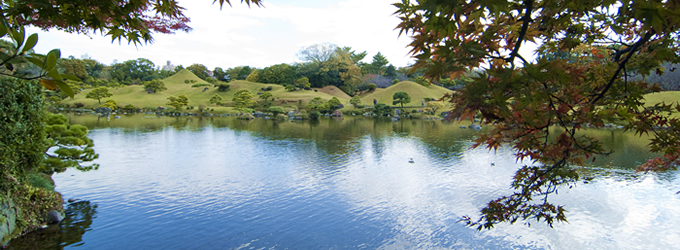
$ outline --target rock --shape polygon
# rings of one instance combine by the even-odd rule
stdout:
[[[70,204],[71,203],[78,201],[78,199],[74,198],[70,198],[67,200]]]
[[[57,224],[63,220],[63,216],[58,212],[54,210],[52,210],[48,213],[47,218],[47,223],[52,224]]]
[[[10,237],[16,229],[16,222],[18,210],[12,200],[8,200],[10,201],[0,203],[0,223],[0,240],[0,249],[9,242]]]

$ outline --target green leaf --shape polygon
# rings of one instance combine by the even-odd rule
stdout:
[[[68,96],[72,98],[74,97],[74,93],[72,89],[66,84],[60,81],[55,81],[56,85],[58,86],[60,90],[67,94]]]
[[[56,56],[58,60],[61,56],[61,54],[60,49],[54,49],[52,50],[49,52],[48,51],[48,55],[50,53],[54,53]]]
[[[81,82],[79,81],[83,81],[81,79],[73,75],[65,74],[61,74],[61,77],[67,80],[71,80]]]
[[[20,26],[18,30],[12,30],[13,35],[13,39],[16,43],[16,47],[18,48],[22,46],[24,42],[25,36],[24,26]]]
[[[26,43],[23,48],[21,52],[25,52],[31,49],[37,44],[38,40],[38,35],[36,34],[31,34],[26,41]]]
[[[54,79],[54,80],[61,81],[62,79],[61,75],[58,73],[57,69],[53,69],[47,73],[47,77],[48,76]]]
[[[37,66],[42,67],[44,65],[44,61],[36,57],[30,56],[28,56],[24,58],[28,59],[27,60]]]
[[[53,69],[56,65],[57,60],[58,58],[56,54],[57,53],[52,53],[55,51],[50,51],[47,55],[44,66],[43,67],[44,70],[49,71]]]
[[[4,37],[7,33],[8,31],[7,27],[4,21],[0,21],[0,37]]]
[[[7,54],[3,52],[0,52],[0,60],[4,62],[5,61],[9,60],[10,57],[12,57]]]

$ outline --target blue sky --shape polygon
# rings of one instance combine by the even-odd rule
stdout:
[[[181,0],[180,5],[186,8],[185,14],[191,19],[190,26],[195,29],[189,33],[178,33],[171,35],[156,34],[154,44],[135,47],[126,43],[111,43],[111,38],[95,35],[69,34],[57,31],[46,32],[33,28],[27,32],[38,33],[40,37],[36,52],[45,53],[54,48],[60,48],[63,56],[73,55],[78,58],[85,54],[105,64],[111,64],[115,59],[119,62],[142,57],[149,59],[157,65],[164,65],[169,59],[174,65],[181,64],[187,66],[194,63],[202,63],[211,69],[215,67],[226,68],[245,65],[261,68],[280,63],[293,63],[299,61],[295,54],[300,48],[318,43],[331,43],[341,46],[349,46],[358,51],[368,51],[367,62],[378,52],[384,54],[389,61],[397,67],[406,66],[413,62],[408,53],[406,46],[410,41],[409,36],[398,37],[398,31],[393,30],[399,21],[392,13],[397,9],[391,5],[395,0],[264,0],[265,8],[249,7],[235,0],[232,7],[226,6],[220,11],[218,5],[212,5],[212,0],[195,1]]]

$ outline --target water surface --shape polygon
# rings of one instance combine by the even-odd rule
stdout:
[[[671,249],[680,245],[680,195],[675,194],[680,188],[677,172],[658,174],[638,174],[633,167],[654,155],[645,151],[644,140],[620,131],[588,131],[604,140],[616,153],[600,160],[583,170],[583,175],[593,180],[578,183],[573,189],[563,188],[558,195],[551,196],[552,201],[567,206],[569,223],[556,224],[553,229],[541,223],[502,225],[493,230],[480,232],[466,227],[458,222],[463,215],[477,216],[479,209],[492,199],[512,193],[509,186],[513,173],[521,165],[507,149],[492,152],[482,149],[469,150],[470,142],[478,132],[438,121],[392,121],[348,117],[344,119],[323,119],[318,123],[263,120],[243,121],[228,117],[163,117],[138,115],[107,119],[93,116],[72,116],[72,122],[89,126],[101,166],[100,170],[84,173],[70,170],[54,176],[58,190],[67,198],[77,198],[84,201],[67,206],[68,219],[61,227],[12,241],[9,249],[62,248],[99,249],[344,249],[352,248],[379,249]]]

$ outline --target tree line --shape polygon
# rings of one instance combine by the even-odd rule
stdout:
[[[240,66],[229,68],[216,67],[211,70],[203,64],[196,63],[186,67],[179,65],[172,68],[162,67],[145,58],[132,59],[107,65],[91,58],[79,59],[72,56],[58,60],[57,67],[61,73],[76,76],[80,81],[66,81],[76,94],[83,88],[94,87],[106,87],[113,88],[131,85],[146,85],[153,81],[167,78],[186,68],[201,79],[217,86],[235,80],[245,80],[253,82],[278,84],[286,86],[288,90],[318,88],[328,86],[335,86],[352,96],[361,91],[390,87],[395,82],[410,80],[424,85],[435,84],[450,88],[462,85],[468,77],[464,76],[458,79],[442,78],[436,81],[431,81],[423,77],[425,70],[419,70],[412,71],[410,67],[394,67],[385,56],[379,52],[373,56],[371,62],[364,62],[367,52],[356,52],[350,47],[339,47],[333,44],[325,43],[301,48],[297,54],[301,62],[289,64],[281,63],[262,68],[246,66]],[[57,91],[55,95],[65,98],[67,95]],[[156,89],[150,89],[153,93]]]

